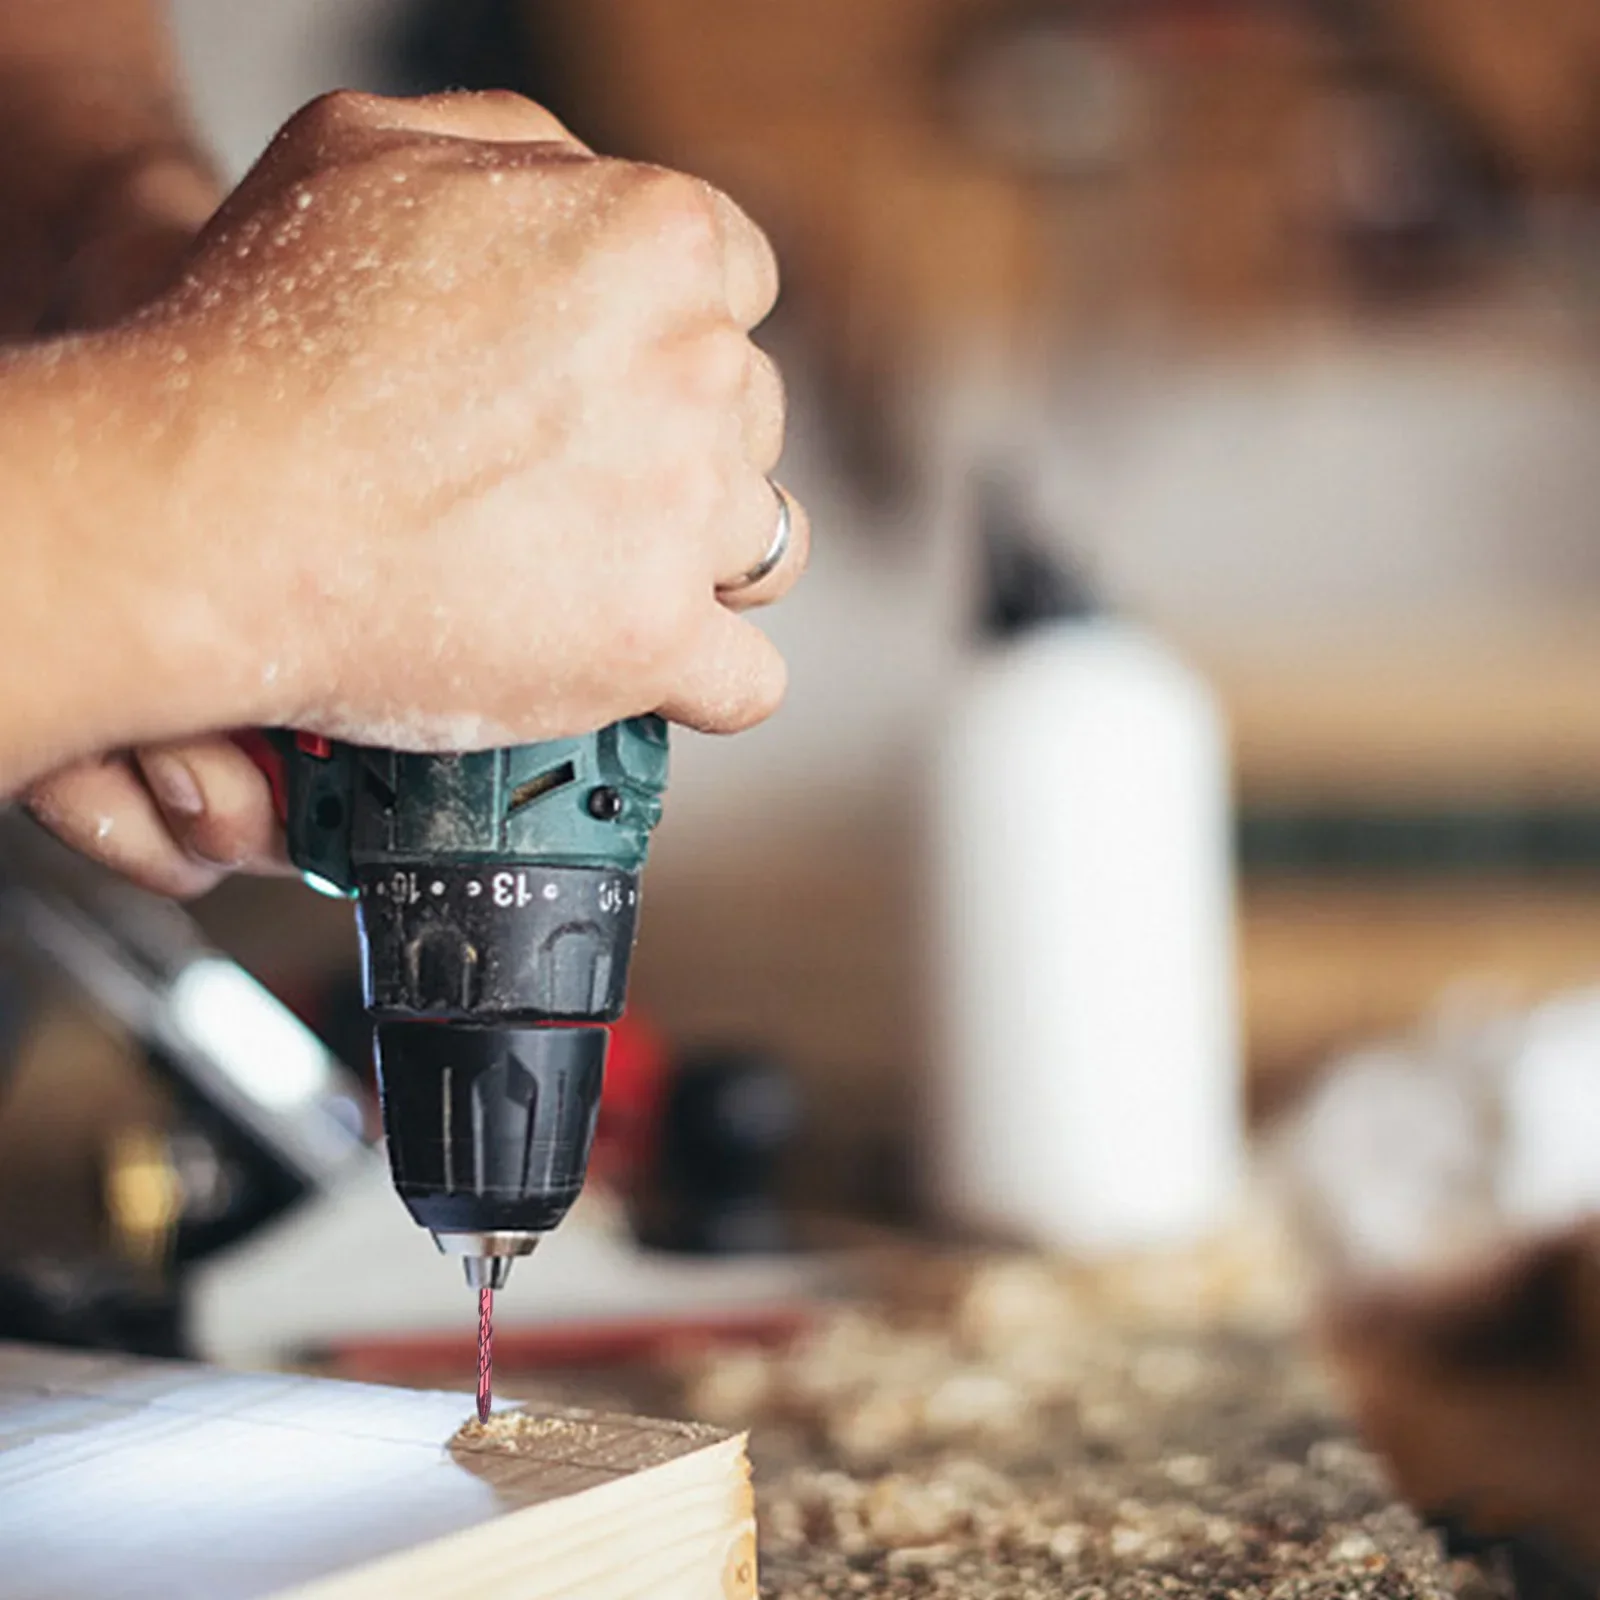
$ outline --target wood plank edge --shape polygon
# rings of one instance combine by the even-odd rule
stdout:
[[[271,1600],[398,1600],[413,1595],[436,1600],[542,1600],[546,1596],[582,1596],[584,1600],[757,1600],[756,1529],[746,1435],[736,1433],[666,1462],[578,1493],[525,1508],[276,1595]]]

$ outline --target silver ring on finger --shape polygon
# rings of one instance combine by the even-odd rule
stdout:
[[[792,541],[793,521],[790,498],[787,491],[773,479],[767,479],[778,505],[777,525],[768,549],[759,561],[738,578],[717,585],[717,592],[722,595],[730,595],[752,588],[769,576],[783,563]]]

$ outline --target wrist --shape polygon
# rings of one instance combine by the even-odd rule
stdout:
[[[213,493],[200,439],[217,426],[209,413],[203,431],[175,371],[170,347],[116,333],[38,345],[0,359],[0,409],[13,423],[0,441],[0,489],[14,514],[0,533],[12,586],[7,609],[22,621],[9,644],[0,640],[0,694],[13,709],[36,704],[38,720],[17,730],[20,756],[0,748],[1,789],[90,751],[185,737],[226,727],[281,719],[284,689],[258,624],[272,609],[249,565],[229,560],[229,500]]]

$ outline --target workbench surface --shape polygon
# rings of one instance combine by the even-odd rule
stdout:
[[[1151,1310],[1117,1290],[1108,1298],[1065,1271],[1025,1258],[954,1270],[902,1271],[877,1305],[834,1312],[785,1352],[729,1351],[693,1359],[680,1371],[675,1394],[601,1396],[752,1428],[764,1595],[770,1600],[935,1596],[942,1600],[1220,1600],[1370,1597],[1489,1600],[1500,1586],[1478,1565],[1445,1559],[1438,1540],[1391,1492],[1379,1461],[1355,1440],[1304,1342],[1285,1327],[1211,1309],[1197,1286],[1193,1305]],[[1164,1282],[1159,1295],[1183,1299],[1184,1283]]]
[[[1155,1600],[1341,1597],[1466,1597],[1490,1593],[1477,1569],[1444,1561],[1437,1541],[1390,1492],[1380,1465],[1339,1423],[1296,1356],[1283,1344],[1221,1335],[1207,1339],[1138,1339],[1086,1379],[1080,1398],[996,1423],[995,1433],[1015,1429],[1013,1440],[916,1441],[887,1462],[851,1465],[823,1438],[812,1437],[800,1451],[773,1437],[757,1453],[758,1517],[763,1536],[763,1594],[778,1600],[860,1595],[939,1596],[947,1600]],[[929,1392],[936,1407],[966,1403],[938,1383]],[[983,1404],[982,1380],[970,1380],[972,1405]]]

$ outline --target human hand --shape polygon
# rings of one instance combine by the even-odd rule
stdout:
[[[777,373],[744,335],[769,309],[777,285],[766,241],[732,204],[691,179],[591,156],[541,110],[514,96],[446,96],[408,103],[340,94],[300,113],[202,236],[181,285],[114,338],[130,396],[171,480],[174,567],[229,646],[164,747],[140,759],[150,790],[105,764],[36,787],[34,810],[73,843],[169,893],[196,892],[227,866],[271,852],[267,787],[235,750],[204,735],[239,722],[279,724],[400,748],[472,748],[582,731],[648,709],[709,730],[736,730],[767,715],[782,694],[783,664],[765,638],[718,599],[715,587],[752,566],[771,537],[776,507],[765,477],[781,451],[783,402]],[[741,607],[777,598],[803,567],[807,529],[797,507],[794,549],[782,569],[737,599]],[[154,793],[169,850],[124,823],[119,807]]]
[[[288,869],[280,829],[261,803],[259,776],[247,758],[226,738],[210,736],[175,754],[155,749],[106,751],[65,766],[32,789],[26,799],[35,816],[68,842],[156,889],[191,896],[211,888],[224,874],[223,860],[239,871],[278,872]],[[74,216],[60,264],[45,297],[44,331],[102,329],[135,312],[172,285],[195,237],[223,197],[221,188],[204,159],[179,147],[130,156],[92,185]]]

